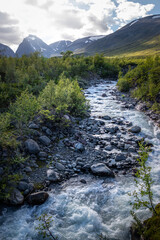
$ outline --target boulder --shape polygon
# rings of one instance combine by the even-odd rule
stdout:
[[[44,136],[39,137],[39,140],[42,144],[47,146],[50,145],[51,141],[48,137],[44,135]]]
[[[24,201],[24,197],[21,193],[16,187],[15,189],[12,190],[14,191],[12,191],[8,200],[8,203],[15,206],[20,205],[22,205]]]
[[[110,177],[114,177],[114,173],[103,163],[96,163],[98,164],[94,164],[91,166],[91,170],[94,175],[105,176]]]
[[[26,151],[30,153],[31,154],[37,154],[41,151],[40,150],[38,143],[31,139],[29,139],[25,141],[25,145]]]
[[[52,169],[48,169],[50,170],[47,170],[47,180],[51,181],[52,182],[56,182],[60,181],[60,179],[59,174]]]
[[[42,204],[48,199],[49,195],[47,192],[42,191],[40,192],[33,193],[28,195],[26,199],[27,203],[31,205],[38,205]]]
[[[130,128],[129,131],[133,133],[137,133],[141,132],[141,128],[138,126],[134,126]]]

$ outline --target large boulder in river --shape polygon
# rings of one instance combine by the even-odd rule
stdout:
[[[40,192],[33,193],[28,195],[26,199],[27,203],[31,205],[38,205],[42,204],[48,199],[49,195],[47,192],[42,191]]]
[[[40,148],[38,144],[38,143],[31,139],[27,139],[29,140],[26,140],[24,144],[25,144],[26,151],[30,153],[31,154],[38,154],[40,152]]]
[[[91,170],[94,175],[105,176],[110,177],[114,177],[114,173],[103,163],[96,163],[98,164],[94,164],[91,166]]]
[[[129,131],[133,133],[137,133],[141,132],[141,127],[137,126],[134,126],[130,128]]]

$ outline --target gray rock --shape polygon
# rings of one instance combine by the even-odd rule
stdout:
[[[52,136],[52,131],[48,128],[47,127],[46,131],[45,131],[48,136]]]
[[[30,129],[39,129],[39,126],[37,124],[33,123],[32,122],[29,126]]]
[[[18,189],[21,191],[24,191],[29,188],[29,186],[26,182],[20,181],[18,185]]]
[[[48,169],[50,170],[47,170],[47,180],[51,181],[52,182],[56,182],[60,181],[60,179],[59,174],[52,169]]]
[[[111,117],[107,115],[106,116],[102,116],[102,119],[107,120],[111,120]]]
[[[112,125],[108,125],[105,129],[106,131],[112,134],[117,132],[119,128],[116,126]]]
[[[129,131],[133,133],[137,133],[141,132],[141,128],[138,126],[134,126],[130,128]]]
[[[29,167],[27,167],[23,170],[28,173],[32,172],[32,169]]]
[[[43,144],[47,146],[50,145],[51,141],[48,137],[44,135],[45,136],[41,136],[39,139],[39,141]]]
[[[107,151],[110,151],[114,148],[110,145],[109,145],[105,147],[106,152]]]
[[[75,146],[75,150],[79,152],[83,152],[85,149],[84,145],[81,143],[76,143]]]
[[[126,160],[126,155],[121,153],[118,153],[116,156],[115,161],[121,161]]]
[[[46,152],[39,152],[38,156],[41,158],[47,158],[47,156],[48,156]]]
[[[56,163],[56,165],[55,165],[58,170],[62,171],[66,170],[65,169],[64,165],[60,163]]]
[[[26,140],[24,144],[25,144],[26,151],[30,153],[31,154],[38,154],[40,151],[39,144],[38,146],[37,142],[33,141],[35,140],[29,139],[27,140]]]
[[[114,173],[103,163],[99,163],[92,165],[91,168],[92,173],[96,175],[102,176],[113,177],[114,175]]]
[[[19,205],[23,204],[24,200],[24,197],[19,190],[15,188],[11,193],[9,199],[9,204],[17,206],[18,205]]]
[[[26,199],[26,201],[29,203],[27,204],[34,205],[38,205],[42,204],[48,199],[49,195],[47,192],[41,191],[42,192],[38,192],[30,194]]]

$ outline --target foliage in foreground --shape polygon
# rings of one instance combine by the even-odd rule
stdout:
[[[151,167],[147,166],[146,163],[147,160],[149,155],[150,149],[147,147],[142,143],[140,143],[140,150],[139,154],[140,156],[138,160],[139,166],[135,175],[136,176],[135,180],[136,188],[135,192],[128,194],[133,197],[133,201],[131,202],[132,208],[131,214],[136,224],[136,228],[139,234],[143,236],[145,240],[146,239],[151,239],[149,238],[145,238],[146,237],[146,232],[147,230],[145,222],[143,223],[138,217],[135,211],[142,208],[143,209],[148,209],[152,212],[153,218],[157,218],[159,214],[159,212],[155,206],[153,202],[153,193],[151,188],[152,188],[153,181],[151,175]]]

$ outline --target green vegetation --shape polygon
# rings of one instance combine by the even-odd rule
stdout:
[[[143,60],[143,62],[140,62],[133,70],[131,67],[127,73],[123,77],[121,73],[119,76],[118,87],[120,91],[124,91],[125,92],[130,91],[133,97],[135,97],[143,101],[147,102],[149,107],[158,112],[160,112],[160,58],[157,56],[153,57],[151,57]]]
[[[158,204],[155,208],[153,201],[153,193],[151,188],[152,188],[153,181],[151,177],[151,168],[146,165],[146,163],[150,151],[148,147],[144,146],[143,142],[140,145],[140,153],[139,151],[140,158],[138,159],[139,167],[135,175],[136,176],[135,181],[137,189],[132,193],[128,195],[133,196],[133,202],[131,202],[132,208],[131,215],[132,213],[133,218],[135,221],[134,225],[137,233],[139,235],[139,239],[140,239],[140,235],[141,237],[142,235],[144,240],[154,240],[159,239],[160,233],[160,229],[159,225],[160,221],[160,204]],[[149,209],[151,211],[152,217],[143,222],[138,218],[134,210],[137,210],[141,208],[145,209]]]

